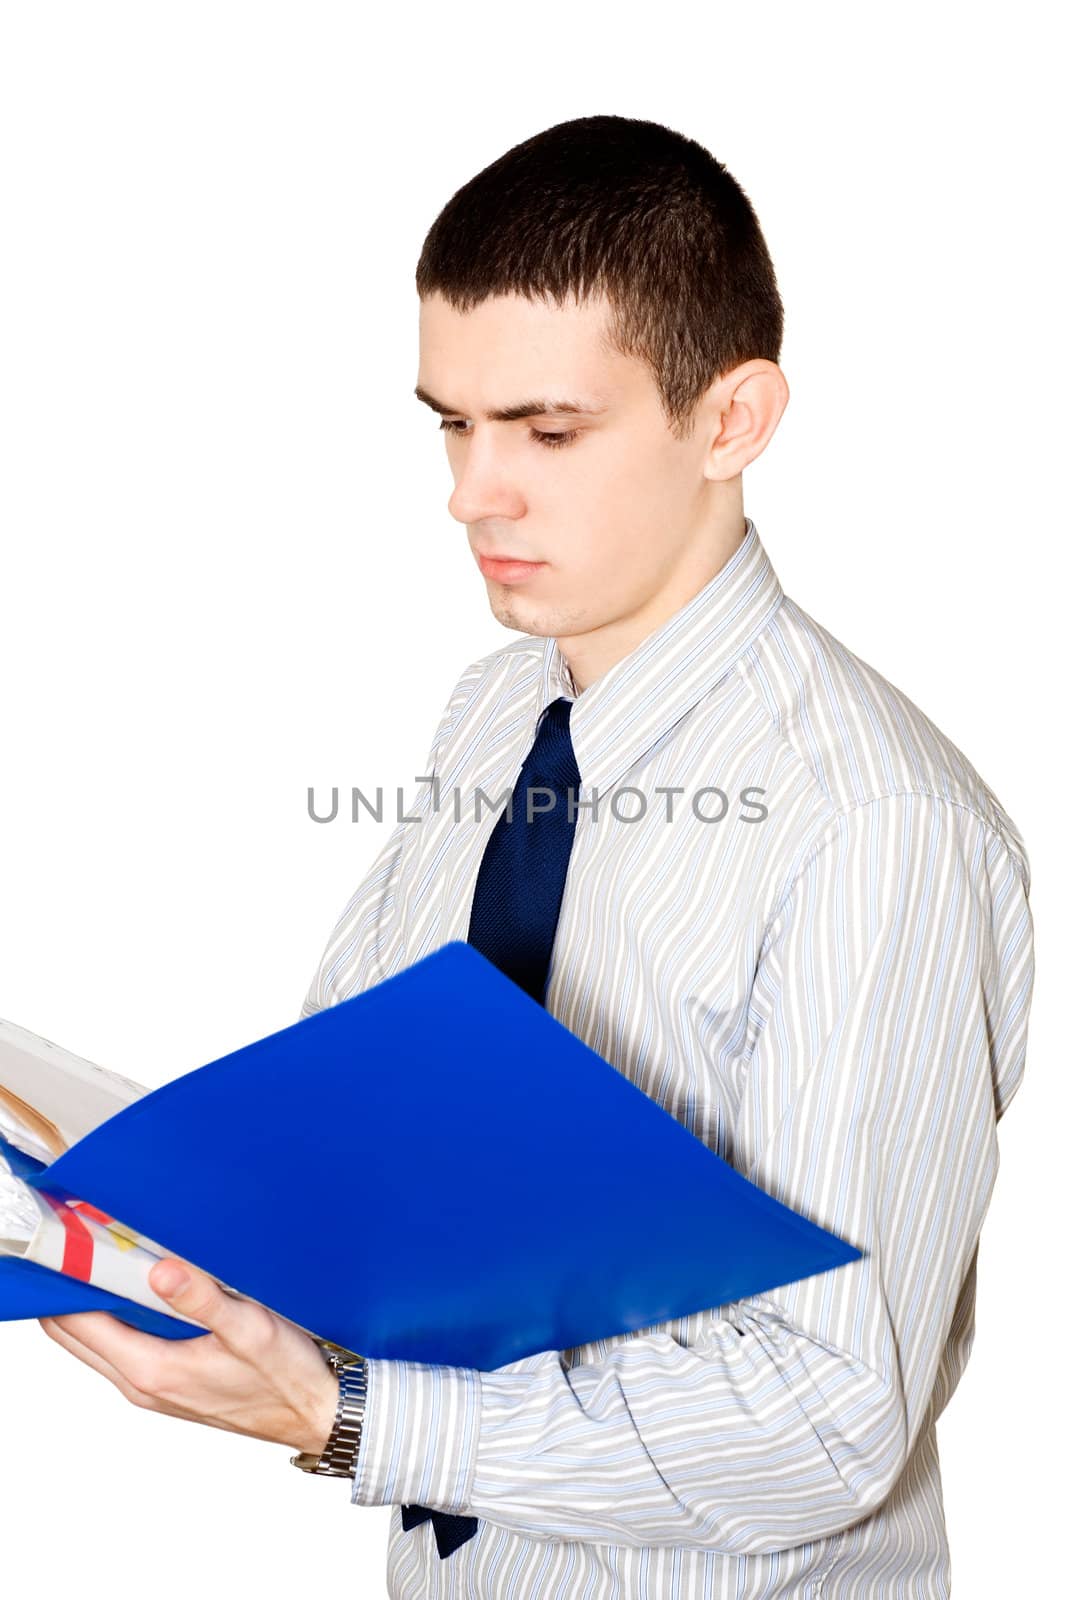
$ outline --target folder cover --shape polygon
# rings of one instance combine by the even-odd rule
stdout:
[[[187,1073],[120,1109],[51,1162],[27,1168],[26,1181],[46,1195],[87,1202],[315,1335],[361,1355],[491,1369],[547,1349],[565,1349],[740,1299],[857,1259],[863,1253],[754,1186],[464,941],[452,941],[373,987]],[[149,1332],[198,1337],[197,1327],[15,1258],[0,1258],[0,1319],[100,1307]]]

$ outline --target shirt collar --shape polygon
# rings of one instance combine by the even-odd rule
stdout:
[[[773,615],[785,595],[752,520],[746,517],[744,538],[734,554],[696,595],[579,695],[556,638],[544,640],[541,709],[562,695],[574,700],[569,727],[582,784],[603,793],[724,678]]]

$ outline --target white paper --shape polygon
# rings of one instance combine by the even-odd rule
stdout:
[[[87,1133],[149,1092],[146,1088],[114,1072],[98,1066],[13,1023],[0,1019],[0,1085],[23,1101],[56,1128],[66,1149]],[[0,1106],[0,1130],[11,1143],[48,1163],[56,1153],[40,1147],[40,1139],[19,1122],[11,1108]]]

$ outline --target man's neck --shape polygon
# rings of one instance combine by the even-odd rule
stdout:
[[[743,542],[746,520],[742,511],[738,522],[717,537],[710,554],[706,545],[678,565],[667,584],[636,609],[584,634],[558,638],[557,642],[579,695],[618,662],[635,650],[646,638],[680,610],[716,576]]]

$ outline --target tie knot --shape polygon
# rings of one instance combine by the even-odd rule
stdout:
[[[552,702],[543,709],[538,720],[538,735],[541,731],[541,727],[544,722],[549,721],[555,726],[569,731],[569,724],[573,700],[562,696]]]
[[[565,697],[559,697],[542,710],[538,720],[536,735],[525,764],[529,774],[552,784],[577,790],[580,784],[580,775],[573,749],[569,726],[573,701]]]

